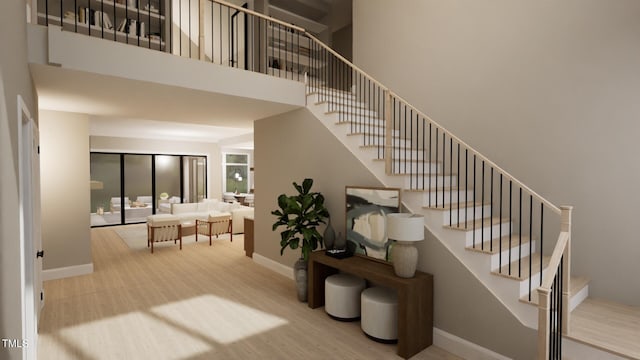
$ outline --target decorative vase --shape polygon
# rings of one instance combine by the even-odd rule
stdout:
[[[406,278],[410,278],[414,277],[416,271],[418,258],[418,251],[413,242],[396,241],[392,249],[392,257],[395,274],[399,277]]]
[[[324,244],[326,249],[330,250],[334,248],[336,238],[334,229],[331,225],[331,221],[329,217],[329,220],[325,229],[323,235]]]
[[[294,265],[294,280],[295,280],[298,299],[301,302],[307,302],[307,288],[308,284],[307,275],[307,262],[303,258],[299,258]]]
[[[346,238],[342,237],[341,233],[339,233],[337,237],[335,239],[334,245],[334,249],[340,250],[345,249],[346,249]]]

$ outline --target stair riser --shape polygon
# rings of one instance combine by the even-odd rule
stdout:
[[[352,109],[368,109],[366,105],[359,101],[354,98],[346,97],[334,97],[330,96],[324,97],[319,96],[314,99],[314,104],[324,105],[326,110],[330,108],[334,110],[339,106],[346,106]]]
[[[529,279],[527,279],[520,281],[520,287],[519,298],[529,294]],[[531,270],[535,272],[531,278],[531,290],[534,291],[539,287],[540,281],[540,275],[539,271]],[[512,266],[512,273],[518,274],[518,270],[517,265],[514,269]],[[524,266],[528,266],[528,261],[525,265],[524,261],[522,264],[524,270]],[[537,265],[539,269],[539,264],[537,264]],[[545,270],[543,268],[543,273]]]
[[[392,153],[392,159],[397,160],[420,160],[424,161],[428,157],[428,153],[426,154],[421,150],[413,150],[406,148],[393,148]],[[435,163],[435,161],[432,162]]]
[[[423,177],[422,175],[407,176],[405,180],[405,188],[410,189],[440,189],[444,186],[448,188],[450,184],[456,185],[457,177],[456,175],[428,175]],[[404,173],[404,165],[402,168],[402,173]],[[422,169],[419,169],[419,172],[422,172]],[[441,204],[441,197],[439,202]],[[409,167],[409,164],[406,165]],[[447,196],[445,193],[445,197]]]
[[[439,163],[421,163],[410,161],[408,162],[394,159],[392,162],[392,170],[394,174],[413,174],[414,182],[416,178],[416,174],[436,174],[440,173],[441,167]],[[417,175],[421,183],[421,175]],[[442,184],[440,178],[439,181],[440,187]],[[428,183],[428,177],[424,180]],[[433,177],[432,183],[435,181]],[[428,184],[425,184],[428,189]]]
[[[354,94],[352,94],[341,92],[337,92],[329,90],[320,90],[313,93],[308,93],[307,98],[307,102],[318,103],[324,101],[344,101],[363,104],[359,101]]]
[[[475,235],[475,240],[478,244],[482,242],[482,239],[487,242],[491,237],[489,236],[493,235],[494,240],[499,237],[500,229],[502,226],[502,232],[503,236],[509,233],[510,223],[505,221],[505,223],[492,225],[493,226],[486,226],[483,228],[478,227],[474,230],[470,227],[471,230],[466,230],[466,246],[472,246],[474,239],[474,233]]]
[[[365,135],[360,134],[358,135],[353,135],[356,136],[361,140],[359,145],[362,146],[373,146],[371,145],[379,146],[383,146],[385,143],[384,137]],[[401,139],[396,139],[396,143],[397,142],[401,143],[405,147],[409,141]]]
[[[443,191],[431,192],[425,193],[423,199],[423,206],[429,206],[430,203],[432,207],[433,206],[444,203],[445,204],[460,202],[465,202],[467,198],[470,202],[473,198],[473,190],[444,190],[444,202],[443,199]]]
[[[326,113],[333,112],[339,112],[337,113],[343,112],[349,114],[355,114],[363,116],[372,117],[377,118],[378,116],[377,111],[369,110],[353,106],[349,106],[340,104],[324,104],[324,110]]]
[[[527,242],[522,245],[522,250],[520,254],[519,252],[520,246],[514,246],[511,250],[511,260],[513,261],[517,260],[519,255],[522,258],[529,256],[530,252],[529,243]],[[491,271],[497,271],[500,267],[500,254],[499,253],[491,255]],[[504,249],[501,254],[502,254],[502,267],[509,262],[509,249]],[[531,250],[535,253],[535,241],[533,241],[531,245],[532,246]],[[496,243],[498,242],[494,243],[494,248],[499,245]],[[529,264],[527,260],[526,265],[528,269]],[[536,265],[539,267],[539,264]],[[525,265],[523,262],[523,266]]]
[[[443,225],[447,225],[454,224],[462,223],[466,220],[481,219],[483,214],[483,209],[485,217],[489,216],[490,206],[488,205],[483,206],[480,205],[476,206],[471,206],[467,208],[462,207],[458,210],[457,208],[450,210],[443,211]],[[461,224],[462,228],[465,224]]]
[[[385,131],[386,131],[384,127],[381,127],[364,124],[351,124],[347,122],[339,124],[342,126],[346,126],[351,133],[363,133],[377,135],[386,135]],[[392,130],[392,136],[396,137],[400,135],[398,130]]]

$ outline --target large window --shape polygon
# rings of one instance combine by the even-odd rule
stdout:
[[[249,191],[249,154],[239,154],[225,153],[224,156],[223,172],[224,182],[224,192],[245,193]]]
[[[121,154],[90,153],[90,157],[91,221],[91,226],[121,224],[120,210],[122,205],[121,188]]]
[[[91,226],[115,225],[145,222],[149,215],[159,213],[171,213],[171,203],[198,202],[207,197],[207,160],[205,156],[104,153],[92,152],[90,156],[91,176]]]

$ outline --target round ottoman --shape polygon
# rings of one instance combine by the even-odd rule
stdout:
[[[330,276],[325,279],[325,311],[332,317],[339,320],[357,320],[360,316],[360,295],[362,291],[367,285],[364,279],[348,274],[336,274]]]
[[[387,343],[392,343],[397,342],[397,294],[394,290],[382,287],[372,287],[363,291],[361,295],[361,325],[362,329],[366,335],[374,340]]]

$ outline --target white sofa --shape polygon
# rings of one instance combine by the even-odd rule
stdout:
[[[247,216],[253,216],[254,212],[254,208],[241,205],[238,203],[228,203],[219,201],[216,199],[206,199],[199,203],[173,203],[171,207],[171,214],[178,216],[183,224],[195,224],[195,219],[206,217],[211,214],[228,213],[232,214],[232,232],[235,234],[240,233],[244,233],[244,218]]]
[[[171,198],[167,199],[160,199],[158,202],[158,213],[162,213],[171,214],[171,210],[172,204],[179,203],[180,203],[180,197],[176,196],[172,196]]]

